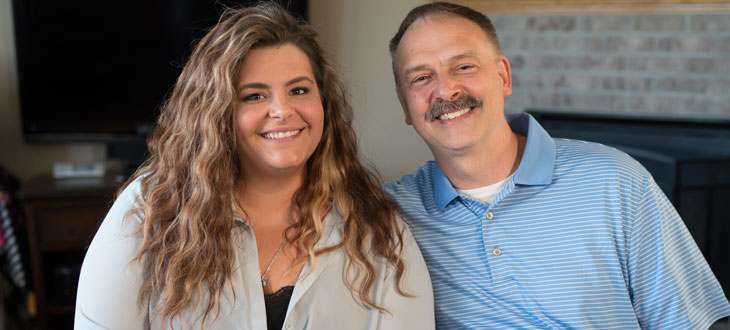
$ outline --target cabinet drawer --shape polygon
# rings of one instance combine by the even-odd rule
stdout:
[[[69,250],[84,249],[91,241],[98,227],[108,210],[108,206],[104,203],[97,202],[93,203],[69,203],[54,205],[45,204],[41,207],[33,208],[37,239],[38,244],[41,250]]]

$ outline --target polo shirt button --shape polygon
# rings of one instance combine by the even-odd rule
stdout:
[[[487,212],[485,217],[486,217],[487,220],[492,220],[494,216],[492,212]]]
[[[290,324],[286,324],[286,329],[292,329],[292,325]]]
[[[501,249],[497,248],[494,248],[492,251],[493,255],[496,256],[500,256],[502,253]]]

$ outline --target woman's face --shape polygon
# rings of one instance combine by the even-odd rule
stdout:
[[[318,88],[308,57],[298,48],[290,44],[252,49],[242,60],[237,87],[238,97],[235,118],[236,142],[243,176],[288,174],[301,171],[321,140],[324,122],[324,112]]]

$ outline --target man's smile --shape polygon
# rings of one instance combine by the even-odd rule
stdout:
[[[460,117],[464,115],[473,109],[474,108],[468,107],[470,108],[465,108],[457,109],[443,113],[435,118],[438,120],[447,120],[454,119]]]
[[[482,106],[482,101],[468,94],[463,94],[461,97],[453,101],[437,100],[432,103],[425,115],[425,120],[428,122],[432,122],[435,120],[451,120],[462,116],[468,113],[475,108]]]

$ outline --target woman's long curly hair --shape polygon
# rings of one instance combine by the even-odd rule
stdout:
[[[324,111],[324,130],[320,143],[306,164],[303,183],[292,199],[300,218],[288,229],[293,234],[292,243],[299,251],[300,263],[310,262],[314,269],[317,255],[344,248],[348,257],[347,270],[354,269],[357,276],[346,279],[354,297],[368,307],[385,310],[370,297],[376,275],[375,258],[382,256],[395,271],[398,291],[402,294],[401,283],[404,267],[400,258],[402,239],[395,215],[396,205],[386,198],[378,186],[376,176],[360,163],[352,126],[352,110],[346,98],[346,90],[315,39],[316,34],[306,23],[296,20],[277,4],[269,2],[247,8],[226,10],[218,23],[200,40],[183,70],[171,95],[162,108],[157,128],[149,140],[150,157],[127,182],[141,177],[142,204],[138,210],[144,219],[141,229],[142,243],[134,261],[144,263],[145,279],[139,293],[140,306],[148,306],[154,298],[154,308],[162,323],[171,323],[186,308],[205,308],[201,326],[213,310],[219,310],[221,293],[226,285],[234,285],[231,280],[235,253],[232,238],[234,224],[233,191],[242,184],[234,128],[239,67],[245,55],[252,49],[292,44],[308,55],[321,95]],[[314,246],[322,238],[324,213],[335,208],[344,216],[343,240],[337,245],[315,250]]]

